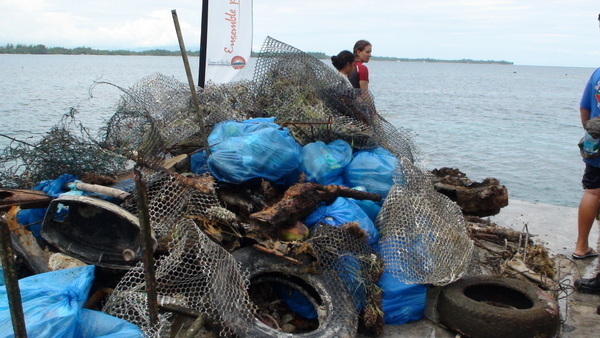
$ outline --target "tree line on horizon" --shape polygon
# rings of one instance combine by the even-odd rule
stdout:
[[[32,45],[18,44],[14,45],[9,43],[4,46],[0,46],[0,54],[26,54],[49,55],[137,55],[160,56],[181,56],[181,51],[171,51],[163,49],[153,49],[144,51],[116,50],[101,50],[88,47],[65,48],[63,47],[47,47],[42,44]],[[407,58],[391,57],[373,56],[372,60],[387,61],[416,62],[439,62],[462,63],[488,63],[512,65],[513,62],[508,61],[460,59],[462,60],[448,60],[428,58]],[[318,59],[330,59],[331,57],[324,53],[320,52],[305,52]],[[185,51],[190,56],[199,56],[199,51]],[[253,51],[251,55],[253,57],[259,56],[259,53]]]

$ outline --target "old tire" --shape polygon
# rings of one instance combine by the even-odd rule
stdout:
[[[308,332],[293,334],[277,330],[263,323],[257,319],[248,332],[248,337],[336,337],[356,337],[358,317],[350,295],[346,292],[341,290],[339,285],[331,275],[323,274],[312,274],[300,271],[301,267],[293,264],[281,258],[255,250],[251,246],[237,250],[233,254],[234,258],[242,264],[242,270],[248,269],[250,281],[250,287],[263,283],[281,283],[299,291],[309,299],[318,313],[318,327],[314,330]]]
[[[497,278],[489,276],[471,276],[443,287],[438,302],[438,312],[441,323],[449,328],[471,337],[485,337],[489,338],[498,337],[555,337],[560,327],[560,322],[558,306],[552,298],[540,289],[527,282],[510,278]]]

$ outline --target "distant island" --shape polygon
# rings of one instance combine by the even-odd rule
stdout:
[[[7,44],[4,46],[0,46],[0,54],[17,54],[60,55],[136,55],[159,56],[180,56],[181,52],[162,49],[153,49],[144,51],[116,50],[104,50],[94,49],[87,47],[66,48],[62,47],[47,47],[42,44],[33,45],[17,44]],[[492,60],[474,60],[470,59],[452,60],[448,60],[428,58],[407,58],[391,57],[373,56],[371,60],[384,61],[409,62],[432,62],[455,63],[493,64],[498,64],[513,65],[513,62],[501,60],[500,61]],[[320,52],[307,52],[307,54],[319,59],[330,59],[331,57],[324,53]],[[188,56],[199,56],[199,51],[187,51]],[[260,53],[252,52],[251,57],[257,57]]]

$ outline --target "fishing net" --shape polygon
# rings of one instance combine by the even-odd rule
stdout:
[[[398,161],[393,185],[376,220],[377,225],[381,232],[380,245],[379,249],[389,271],[401,281],[408,283],[443,285],[453,282],[463,275],[473,253],[473,244],[467,233],[465,220],[459,207],[446,196],[439,193],[433,188],[431,174],[425,172],[406,159],[402,158]]]
[[[337,277],[336,285],[341,286],[338,292],[349,293],[354,304],[346,304],[344,307],[357,309],[355,313],[350,313],[354,316],[360,315],[361,327],[368,331],[376,331],[383,326],[383,319],[381,305],[382,292],[377,283],[382,275],[384,268],[384,264],[379,254],[367,245],[361,235],[351,231],[352,222],[341,228],[320,224],[313,229],[309,241],[315,248],[319,258],[321,268],[327,271],[334,272]],[[341,322],[348,318],[335,318]],[[351,318],[354,323],[357,317]],[[335,299],[344,299],[342,296]],[[342,316],[348,317],[348,313]]]
[[[97,140],[92,137],[89,132],[77,118],[77,110],[72,108],[58,123],[37,142],[26,142],[14,139],[0,154],[0,186],[7,188],[31,188],[35,182],[52,179],[66,173],[80,177],[90,173],[98,175],[109,175],[120,171],[126,168],[127,159],[100,146]]]
[[[203,210],[208,212],[213,207],[219,207],[211,180],[204,181],[204,189],[199,190],[183,183],[181,178],[165,172],[155,172],[147,175],[150,223],[158,244],[156,251],[160,254],[155,263],[155,274],[159,306],[164,307],[179,306],[209,317],[219,327],[223,336],[244,336],[245,331],[252,325],[254,318],[254,310],[247,291],[249,280],[230,253],[209,238],[192,219],[194,215],[187,210]],[[119,283],[104,307],[103,311],[138,325],[147,336],[157,336],[168,335],[171,329],[170,312],[160,313],[157,325],[151,325],[148,313],[145,272],[141,261],[136,267],[128,271]],[[130,200],[125,201],[123,207],[133,213],[137,212],[135,191]],[[229,314],[235,314],[236,322],[231,322]],[[199,219],[209,220],[208,216]]]
[[[156,279],[159,301],[163,306],[179,305],[209,318],[222,336],[244,336],[255,322],[256,308],[248,294],[249,277],[230,253],[245,243],[244,235],[249,228],[247,218],[221,199],[218,193],[224,186],[208,173],[200,175],[185,173],[181,170],[168,171],[163,164],[178,155],[204,150],[205,140],[215,124],[225,121],[239,121],[259,117],[275,117],[275,122],[288,128],[295,140],[302,145],[317,141],[329,142],[340,139],[346,141],[355,150],[383,147],[397,157],[393,185],[375,222],[380,234],[378,254],[347,227],[316,226],[307,242],[314,248],[320,268],[340,286],[339,292],[352,295],[348,308],[355,310],[344,317],[359,318],[366,327],[382,325],[380,297],[377,281],[384,267],[404,282],[443,285],[458,279],[465,272],[473,248],[459,206],[434,190],[431,174],[418,167],[419,151],[409,130],[394,126],[377,113],[373,98],[368,91],[353,89],[348,81],[327,64],[275,39],[267,38],[257,61],[253,80],[219,85],[210,84],[198,91],[199,111],[193,104],[189,88],[174,78],[158,74],[145,77],[123,93],[116,112],[108,122],[97,140],[66,122],[53,129],[40,143],[28,145],[21,143],[7,147],[0,159],[2,186],[22,186],[28,182],[54,178],[63,173],[81,174],[88,172],[118,177],[129,158],[142,165],[149,203],[150,224],[157,241]],[[141,262],[121,280],[104,306],[104,311],[139,325],[147,336],[167,335],[172,330],[169,311],[161,311],[158,324],[150,326],[143,266]],[[136,193],[130,186],[131,196],[120,206],[137,215]],[[247,187],[239,186],[239,193],[246,191]]]

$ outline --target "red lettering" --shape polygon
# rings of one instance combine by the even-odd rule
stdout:
[[[224,51],[227,53],[233,53],[234,48],[237,38],[237,14],[236,10],[230,9],[229,13],[225,13],[226,17],[225,20],[230,22],[231,31],[231,35],[230,46],[226,47],[224,47]]]

